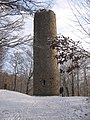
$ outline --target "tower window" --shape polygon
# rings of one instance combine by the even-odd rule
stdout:
[[[41,81],[42,86],[45,86],[46,85],[46,81],[44,80]]]
[[[44,81],[43,79],[43,85],[47,84],[46,83],[45,79]]]

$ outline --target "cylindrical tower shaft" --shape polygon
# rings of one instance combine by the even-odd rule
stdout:
[[[34,69],[33,86],[33,94],[36,95],[46,96],[59,95],[59,90],[60,86],[59,79],[59,75],[57,63],[57,59],[54,57],[57,55],[57,51],[52,49],[48,44],[48,38],[55,38],[56,36],[56,18],[54,12],[50,10],[49,11],[43,10],[36,12],[34,18],[34,45],[33,43],[34,49]]]

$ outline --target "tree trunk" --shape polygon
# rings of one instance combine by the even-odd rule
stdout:
[[[30,80],[33,75],[33,71],[32,73],[30,68],[29,76],[27,81],[26,90],[26,94],[29,94],[29,86]]]
[[[84,96],[88,96],[88,86],[86,74],[86,65],[84,68]]]
[[[69,96],[69,92],[68,87],[66,81],[66,77],[64,73],[64,76],[63,85],[65,89],[65,91],[64,91],[66,96]]]
[[[72,72],[72,96],[74,96],[74,80],[73,69]]]
[[[80,96],[79,87],[79,68],[77,68],[77,95]]]
[[[15,73],[14,80],[14,86],[13,91],[16,91],[16,83],[17,75]]]

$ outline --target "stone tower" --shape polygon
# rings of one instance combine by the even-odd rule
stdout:
[[[48,38],[55,38],[56,36],[56,19],[55,15],[53,11],[49,10],[48,11],[44,9],[36,12],[34,18],[34,42],[33,47],[34,45],[34,69],[33,86],[33,95],[48,96],[59,95],[59,84],[60,86],[59,79],[59,75],[57,63],[57,59],[54,57],[57,55],[57,51],[50,48],[50,46],[48,44]]]

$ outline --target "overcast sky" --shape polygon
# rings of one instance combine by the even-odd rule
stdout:
[[[69,26],[70,22],[70,17],[71,19],[73,15],[71,10],[68,5],[67,0],[56,0],[55,4],[52,9],[55,13],[56,14],[57,24],[57,32],[60,33],[67,35],[69,35],[70,30],[69,28],[69,31],[67,30],[70,25]]]
[[[90,45],[85,42],[85,39],[83,40],[79,38],[84,38],[84,35],[78,31],[77,32],[78,27],[77,27],[75,22],[74,21],[76,20],[70,7],[67,1],[70,1],[68,0],[55,0],[54,3],[53,7],[52,8],[53,11],[55,12],[56,16],[57,32],[59,35],[59,33],[67,37],[68,37],[68,36],[74,40],[78,41],[78,40],[82,41],[83,47],[84,45],[86,49],[90,47]],[[26,22],[26,26],[25,33],[32,33],[33,35],[33,18],[29,17],[27,17]],[[75,0],[75,4],[77,1]]]
[[[56,18],[57,22],[56,20],[57,26],[57,33],[62,33],[63,34],[67,33],[66,36],[67,34],[68,36],[67,30],[67,27],[71,25],[69,25],[70,20],[69,20],[71,16],[72,18],[73,13],[72,15],[72,12],[67,3],[67,0],[55,0],[54,4],[52,8],[52,9],[55,13],[56,14]],[[27,29],[32,33],[33,33],[33,18],[29,17],[27,17],[26,26]],[[29,29],[31,28],[31,30]],[[29,22],[30,21],[32,22]],[[29,27],[30,25],[30,28]]]

